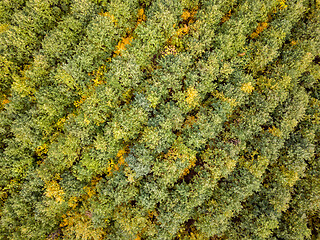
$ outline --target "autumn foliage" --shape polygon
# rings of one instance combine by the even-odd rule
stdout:
[[[232,240],[243,239],[316,240],[320,237],[320,2],[315,0],[50,0],[13,0],[0,2],[0,240],[47,240],[70,239],[99,240]]]

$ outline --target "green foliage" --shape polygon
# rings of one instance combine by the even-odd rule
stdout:
[[[318,239],[320,234],[320,161],[320,1],[302,0],[287,1],[283,0],[262,1],[246,0],[154,0],[70,0],[66,1],[54,0],[0,1],[0,239],[122,239],[196,240],[227,239]]]

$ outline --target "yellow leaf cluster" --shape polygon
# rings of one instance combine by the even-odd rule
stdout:
[[[187,175],[190,171],[191,168],[195,166],[196,160],[196,158],[191,158],[193,159],[190,159],[188,167],[184,169],[183,173],[180,175],[183,176]]]
[[[276,126],[272,126],[272,128],[268,128],[268,132],[277,137],[281,137],[282,135],[282,133],[280,129],[275,127]]]
[[[277,13],[280,9],[280,11],[285,9],[289,6],[286,5],[286,0],[277,0],[277,6],[274,7],[272,13]],[[271,20],[271,15],[269,15],[269,20]]]
[[[2,201],[6,199],[8,196],[7,192],[1,189],[0,192],[0,200],[2,200]],[[1,213],[0,215],[1,217]]]
[[[77,207],[78,203],[77,203],[79,200],[79,198],[75,196],[71,197],[68,201],[68,206],[73,209],[75,209]]]
[[[136,180],[134,178],[136,174],[135,173],[130,167],[126,167],[124,170],[125,176],[126,174],[127,180],[131,183],[132,183]]]
[[[91,185],[95,187],[97,184],[102,178],[102,177],[97,176],[99,177],[94,177],[91,181]]]
[[[263,174],[265,169],[267,166],[269,162],[268,158],[264,157],[265,156],[260,155],[258,151],[254,151],[249,154],[244,155],[240,158],[239,165],[240,166],[245,168],[252,174],[258,178],[261,178]]]
[[[114,168],[115,163],[114,165],[114,160],[112,159],[111,158],[110,162],[104,171],[108,176],[111,176]]]
[[[284,166],[280,166],[280,169],[283,174],[283,176],[287,185],[289,185],[289,187],[293,187],[295,183],[299,180],[299,176],[298,172],[291,170]]]
[[[171,37],[168,41],[168,43],[170,43],[176,38],[180,38],[185,35],[189,33],[190,29],[190,27],[195,20],[194,17],[197,12],[198,8],[199,7],[194,7],[191,11],[187,10],[184,10],[181,16],[181,17],[183,20],[183,22],[177,30],[174,36]],[[177,25],[175,24],[172,26],[174,27]]]
[[[7,24],[1,24],[0,27],[0,33],[5,32],[8,28],[9,30],[9,25]]]
[[[184,170],[181,174],[181,176],[183,176],[189,173],[190,169],[194,166],[195,166],[196,161],[197,161],[195,153],[190,149],[185,146],[185,145],[178,142],[176,142],[173,147],[171,147],[167,153],[167,154],[164,155],[164,160],[169,162],[173,162],[178,160],[179,158],[182,162],[186,162],[186,160],[189,164]]]
[[[158,213],[155,211],[148,211],[148,218],[152,219],[153,218],[158,216]]]
[[[123,92],[122,96],[124,100],[127,104],[130,103],[131,100],[133,96],[133,90],[131,89],[126,90],[128,91]]]
[[[187,9],[186,11],[184,11],[182,15],[181,14],[181,18],[184,20],[188,20],[186,19],[190,18],[191,14]]]
[[[84,122],[87,126],[88,125],[90,124],[90,120],[89,120],[86,118],[84,118]]]
[[[278,83],[275,79],[271,79],[264,76],[260,76],[257,80],[257,85],[256,83],[257,89],[260,92],[264,92],[269,89],[273,89],[277,87]]]
[[[191,106],[196,106],[198,102],[198,96],[199,98],[198,91],[193,87],[189,87],[186,92],[186,102]]]
[[[95,123],[97,126],[101,126],[99,125],[105,122],[105,120],[98,120],[100,121],[96,121]]]
[[[71,220],[68,216],[67,218],[67,215],[63,214],[62,217],[63,218],[61,224],[60,222],[60,227],[64,227],[69,225],[73,225],[73,223],[72,218]],[[68,212],[67,214],[69,215],[70,213]]]
[[[62,117],[64,118],[59,119],[56,124],[56,127],[60,129],[62,129],[63,126],[66,120],[66,117]]]
[[[86,198],[90,198],[96,194],[96,193],[95,189],[91,187],[86,186],[82,188],[84,189],[83,190],[86,192],[87,196]]]
[[[189,26],[185,24],[181,27],[177,29],[179,30],[177,30],[176,34],[178,37],[188,34],[189,30]]]
[[[42,145],[37,147],[36,152],[36,154],[40,157],[47,153],[48,151],[48,147],[46,143],[45,143]]]
[[[114,52],[114,56],[116,56],[121,55],[121,51],[125,50],[126,49],[126,45],[130,44],[133,38],[131,35],[131,34],[135,28],[141,23],[146,20],[146,15],[144,13],[144,9],[142,8],[138,10],[137,18],[138,17],[136,26],[135,25],[134,29],[128,29],[127,33],[127,37],[123,37],[121,41],[117,44],[116,49]]]
[[[286,0],[278,0],[279,4],[278,5],[279,9],[282,10],[288,7],[286,4]]]
[[[75,107],[77,107],[77,108],[84,102],[87,97],[88,96],[83,95],[80,100],[74,102]]]
[[[246,82],[248,83],[244,83],[241,87],[241,90],[247,93],[251,93],[254,89],[254,87],[253,87],[251,82]]]
[[[90,184],[84,187],[83,186],[83,190],[87,193],[81,197],[85,200],[89,199],[95,195],[96,195],[96,186],[98,182],[103,178],[100,177],[96,177],[92,179]]]
[[[45,184],[46,192],[45,190],[45,195],[50,198],[54,198],[56,201],[56,202],[60,203],[64,202],[64,197],[63,197],[65,193],[64,192],[60,186],[57,182],[58,181],[53,180],[48,182]]]
[[[290,46],[294,46],[298,43],[296,42],[298,41],[292,40],[290,44],[292,45]]]
[[[78,212],[67,212],[67,213],[63,215],[63,219],[59,226],[63,228],[62,230],[65,239],[81,239],[85,240],[98,239],[103,239],[104,231],[100,228],[95,228],[92,226],[92,222],[89,210],[87,214],[82,214]]]
[[[91,80],[94,82],[94,86],[96,86],[100,85],[104,83],[103,79],[103,75],[106,70],[106,66],[104,65],[102,66],[100,66],[96,71],[95,69],[92,73],[88,73],[89,76],[93,76],[95,77]]]

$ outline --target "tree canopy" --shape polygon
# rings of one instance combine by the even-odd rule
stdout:
[[[228,239],[269,240],[320,239],[320,0],[46,0],[0,0],[0,239],[7,240],[45,239],[126,240],[222,240]]]

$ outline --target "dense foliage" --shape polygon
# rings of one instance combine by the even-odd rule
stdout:
[[[65,239],[156,240],[279,239],[283,240],[320,239],[320,0],[46,0],[0,0],[0,239]]]

